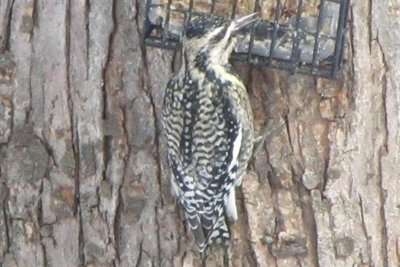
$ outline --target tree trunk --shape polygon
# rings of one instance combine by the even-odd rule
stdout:
[[[172,51],[149,48],[143,50],[139,47],[144,0],[95,1],[91,0],[0,0],[0,262],[5,266],[201,266],[201,259],[185,224],[185,220],[170,191],[169,170],[166,164],[165,147],[160,131],[160,112],[165,85],[177,61]],[[400,266],[400,170],[400,94],[398,89],[400,78],[400,53],[398,48],[400,37],[400,5],[394,0],[372,0],[352,2],[346,66],[338,80],[327,80],[242,65],[235,66],[249,89],[258,132],[265,132],[266,142],[258,148],[237,196],[239,221],[230,227],[233,232],[232,245],[224,265],[237,266]],[[220,257],[215,252],[207,260],[207,266],[222,266]]]

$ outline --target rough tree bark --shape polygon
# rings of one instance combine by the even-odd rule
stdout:
[[[187,232],[183,217],[171,195],[168,171],[165,162],[165,148],[160,137],[160,111],[165,85],[176,61],[172,52],[148,48],[142,51],[139,45],[141,17],[144,1],[136,0],[95,1],[91,0],[0,0],[0,262],[5,266],[200,266],[200,258]],[[240,220],[232,227],[234,235],[229,262],[231,266],[400,266],[400,170],[400,113],[399,72],[400,4],[393,0],[371,0],[367,1],[353,1],[346,68],[338,80],[333,81],[246,66],[237,66],[241,76],[248,86],[256,118],[257,131],[267,126],[268,135],[265,143],[254,158],[238,195]],[[210,257],[207,266],[219,265],[220,258]]]

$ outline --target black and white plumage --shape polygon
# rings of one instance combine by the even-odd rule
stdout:
[[[179,72],[173,76],[167,85],[163,110],[163,128],[167,143],[168,160],[172,173],[172,187],[185,211],[188,222],[201,252],[209,245],[215,241],[225,244],[229,242],[230,234],[226,219],[226,215],[233,221],[237,219],[237,215],[235,199],[235,185],[239,186],[246,171],[253,147],[253,118],[247,92],[242,82],[232,70],[228,60],[236,40],[235,34],[244,26],[256,20],[253,14],[227,23],[224,19],[211,15],[198,17],[188,24],[183,44],[183,61]]]

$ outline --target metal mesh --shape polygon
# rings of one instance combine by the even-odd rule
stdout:
[[[144,45],[166,49],[179,50],[181,46],[181,37],[188,23],[193,17],[206,13],[213,13],[217,15],[232,18],[245,15],[257,11],[263,19],[252,26],[235,48],[231,60],[257,65],[286,70],[292,73],[300,73],[329,78],[335,78],[343,63],[343,56],[344,38],[347,26],[347,12],[350,0],[246,0],[247,9],[241,8],[244,0],[147,0],[146,4],[143,40]]]

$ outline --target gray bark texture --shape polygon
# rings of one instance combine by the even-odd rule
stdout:
[[[347,64],[337,80],[328,80],[243,65],[235,66],[248,88],[255,116],[255,129],[266,136],[266,142],[258,148],[237,196],[239,219],[231,228],[233,233],[229,254],[222,260],[216,249],[203,264],[185,224],[184,216],[171,193],[163,139],[160,133],[160,112],[166,83],[179,61],[171,51],[139,47],[144,0],[0,0],[0,265],[7,266],[244,266],[400,266],[400,49],[400,3],[396,0],[352,1],[350,13],[350,28],[346,51]]]

